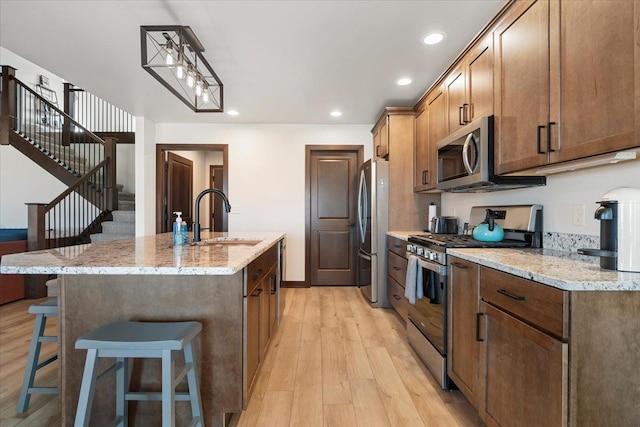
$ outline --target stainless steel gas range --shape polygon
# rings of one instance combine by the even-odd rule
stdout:
[[[407,257],[417,256],[417,264],[422,270],[422,282],[424,298],[417,300],[415,305],[410,306],[408,314],[407,333],[409,342],[444,389],[449,389],[453,386],[446,373],[447,337],[447,285],[448,272],[447,248],[508,247],[542,247],[542,205],[521,205],[517,206],[472,206],[469,222],[469,232],[484,220],[487,209],[491,209],[496,217],[495,222],[505,230],[505,238],[499,242],[484,242],[476,240],[470,235],[428,233],[408,236]]]

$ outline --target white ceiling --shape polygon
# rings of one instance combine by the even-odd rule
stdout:
[[[385,106],[412,106],[416,101],[503,5],[506,0],[392,1],[266,1],[110,0],[1,0],[0,5],[0,45],[134,114],[159,122],[338,124],[369,124],[375,121]],[[204,55],[223,82],[225,110],[236,109],[241,113],[236,117],[218,113],[195,114],[140,67],[140,25],[190,25],[206,49]],[[440,45],[424,46],[421,37],[434,30],[444,31],[448,36]],[[414,84],[398,87],[394,81],[405,76],[412,77]],[[329,112],[335,109],[343,111],[343,117],[331,118]]]

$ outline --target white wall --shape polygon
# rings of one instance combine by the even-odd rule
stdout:
[[[155,140],[156,134],[155,123],[143,117],[136,117],[136,133],[135,156],[137,166],[135,169],[135,186],[136,190],[135,194],[136,212],[136,236],[154,235],[156,232],[155,179],[156,175]]]
[[[547,176],[547,186],[515,190],[510,190],[491,193],[461,194],[442,193],[442,214],[447,215],[452,215],[460,217],[460,223],[467,222],[471,206],[510,204],[542,204],[544,215],[543,232],[555,232],[594,235],[599,235],[599,221],[595,220],[593,215],[601,196],[611,189],[623,186],[640,188],[640,161],[623,163]],[[573,205],[585,205],[585,227],[572,226],[572,215]]]
[[[161,144],[197,143],[208,144],[229,144],[229,199],[233,209],[229,217],[229,231],[277,231],[287,233],[287,253],[285,279],[292,281],[305,281],[304,268],[305,238],[305,145],[365,145],[364,158],[371,158],[371,125],[227,125],[205,124],[169,124],[163,123],[156,126],[156,143]],[[150,188],[145,188],[145,192],[154,191],[155,177],[148,184]]]

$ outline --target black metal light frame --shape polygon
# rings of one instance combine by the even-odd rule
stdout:
[[[169,25],[161,26],[140,26],[141,48],[141,66],[166,88],[196,113],[206,112],[210,113],[223,112],[223,84],[215,72],[202,54],[205,50],[202,45],[189,26]],[[177,77],[177,67],[180,64],[191,69],[191,72],[200,77],[204,87],[208,87],[210,100],[205,104],[200,96],[196,96],[194,89],[187,86],[186,81]],[[167,65],[166,57],[171,54],[171,48],[175,48],[178,53],[179,64],[172,65]]]

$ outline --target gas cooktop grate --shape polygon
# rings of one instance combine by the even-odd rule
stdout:
[[[433,244],[449,248],[462,248],[466,247],[470,248],[479,247],[526,247],[530,245],[525,241],[505,239],[499,242],[487,242],[479,241],[468,235],[444,234],[422,234],[418,235],[413,235],[409,236],[409,242],[424,245]]]

